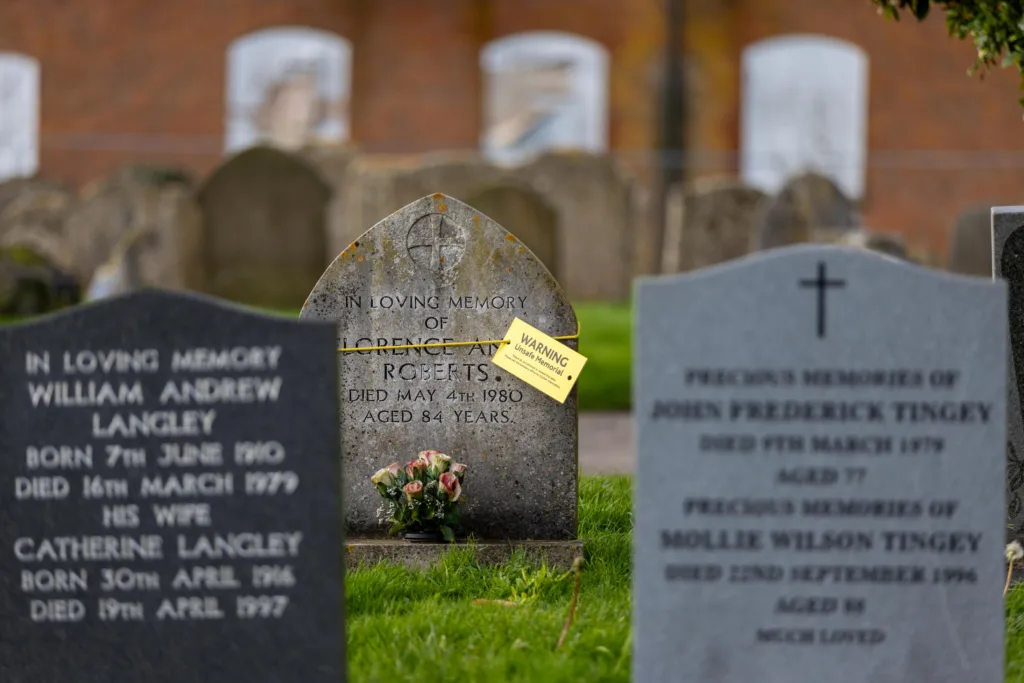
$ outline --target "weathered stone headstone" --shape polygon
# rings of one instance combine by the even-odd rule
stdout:
[[[1021,400],[1021,380],[1024,376],[1024,229],[1024,207],[993,207],[990,212],[994,274],[995,278],[1005,280],[1008,288],[1008,327],[1007,394],[1006,494],[1008,537],[1024,541],[1024,417]]]
[[[837,241],[838,244],[878,252],[897,259],[910,260],[904,241],[897,235],[870,231],[865,229],[855,229],[842,235]]]
[[[408,462],[421,450],[438,449],[467,465],[465,530],[482,539],[574,539],[577,526],[577,404],[575,389],[563,405],[495,367],[489,361],[499,345],[484,343],[475,345],[340,353],[342,449],[347,530],[352,536],[384,536],[388,526],[378,524],[379,497],[368,477],[393,461]],[[561,288],[539,260],[513,235],[469,206],[441,193],[420,199],[384,219],[360,237],[330,265],[310,295],[299,317],[337,322],[339,348],[501,340],[516,317],[554,337],[576,335],[577,319]],[[575,340],[563,342],[576,349]]]
[[[681,253],[685,197],[686,193],[682,183],[673,183],[664,189],[663,198],[664,221],[663,223],[661,252],[659,262],[659,269],[654,274],[669,274],[678,272],[682,261]]]
[[[545,201],[544,197],[524,184],[509,181],[479,189],[476,193],[466,198],[468,204],[514,233],[541,261],[552,275],[557,279],[559,274],[560,244],[559,223],[557,211]]]
[[[11,361],[0,366],[0,449],[0,548],[0,680],[42,683],[171,683],[238,680],[267,683],[289,680],[334,683],[344,679],[343,589],[339,489],[335,328],[256,314],[196,296],[147,291],[87,306],[27,324],[0,328],[0,353]]]
[[[331,191],[331,197],[326,209],[324,266],[328,265],[332,259],[346,247],[358,233],[347,235],[347,227],[352,211],[352,202],[357,198],[359,189],[354,177],[353,166],[358,156],[357,149],[347,144],[340,145],[315,145],[306,147],[299,151],[300,156],[314,166],[320,176],[327,184]]]
[[[138,268],[138,281],[149,287],[202,290],[206,254],[201,240],[198,210],[194,200],[194,185],[187,171],[173,167],[131,165],[123,167],[83,189],[81,199],[66,220],[66,241],[73,255],[76,276],[84,283],[89,283],[99,270],[110,264],[125,241],[143,233],[134,244],[132,256]]]
[[[740,183],[717,179],[711,181],[695,183],[683,196],[681,213],[678,226],[667,225],[665,230],[678,229],[678,268],[670,272],[691,270],[738,258],[750,252],[753,246],[754,224],[758,212],[767,197],[762,191]]]
[[[624,301],[629,299],[634,262],[634,243],[637,237],[634,227],[633,184],[613,155],[552,150],[539,155],[532,161],[516,169],[516,174],[548,199],[558,212],[562,244],[573,246],[564,249],[559,277],[569,295],[575,300]]]
[[[295,155],[268,147],[253,147],[230,159],[207,179],[196,194],[201,213],[206,267],[207,291],[218,296],[255,305],[282,308],[298,307],[328,260],[326,251],[327,213],[332,190],[310,163]]]
[[[991,204],[969,208],[958,217],[951,231],[947,265],[950,272],[983,277],[992,277],[992,259]]]
[[[1006,287],[1003,283],[954,277],[859,250],[809,244],[756,255],[695,274],[644,280],[638,285],[634,375],[638,446],[634,567],[634,680],[655,683],[690,681],[789,683],[897,681],[904,683],[1003,682],[1004,611],[1000,593],[1003,577]]]
[[[67,186],[61,183],[39,177],[16,177],[0,182],[0,215],[11,202],[22,198],[28,195],[42,194],[51,197],[55,195],[63,195],[71,199],[74,199],[74,192]],[[55,208],[62,208],[65,202],[55,198],[42,200],[45,204]],[[38,200],[32,200],[32,203],[38,204]]]
[[[0,185],[0,246],[26,248],[45,260],[64,273],[73,274],[76,254],[66,238],[66,225],[68,217],[76,205],[76,196],[67,189],[57,184],[38,180],[12,180]]]
[[[830,178],[814,173],[806,173],[790,179],[775,197],[765,202],[762,212],[755,225],[755,247],[760,250],[808,242],[831,241],[860,226],[861,220],[856,207]]]
[[[155,234],[141,226],[123,237],[115,246],[109,259],[95,270],[86,293],[87,300],[95,300],[128,294],[146,287],[141,262],[141,253],[156,241]]]

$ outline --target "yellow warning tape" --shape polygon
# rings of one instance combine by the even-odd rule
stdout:
[[[482,345],[499,344],[506,344],[509,340],[502,339],[498,340],[460,341],[418,344],[360,347],[342,347],[337,349],[338,352],[352,352],[428,348],[453,347]],[[561,341],[579,339],[581,327],[577,322],[577,333],[573,335],[556,336],[552,338]]]

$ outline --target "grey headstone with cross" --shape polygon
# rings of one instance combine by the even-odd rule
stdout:
[[[826,334],[826,294],[829,288],[843,288],[847,281],[838,279],[829,279],[826,274],[827,270],[826,262],[820,261],[817,266],[815,279],[801,279],[798,284],[802,288],[815,288],[817,296],[816,302],[816,321],[817,338],[824,338]]]
[[[576,335],[577,319],[561,288],[541,262],[515,237],[486,216],[448,196],[437,194],[419,199],[375,225],[335,259],[310,293],[299,317],[336,321],[339,348],[413,345],[418,347],[360,352],[340,351],[343,486],[348,534],[354,537],[383,536],[388,527],[378,523],[379,496],[368,480],[376,470],[396,461],[404,465],[423,450],[436,449],[467,465],[465,530],[482,539],[566,540],[575,538],[577,519],[577,406],[575,389],[563,405],[495,367],[489,360],[499,345],[485,342],[502,339],[516,317],[555,337]],[[424,347],[416,345],[471,342],[470,346]]]
[[[638,465],[635,495],[633,680],[654,683],[713,681],[720,683],[854,683],[896,681],[903,683],[1002,682],[1004,613],[1000,593],[1003,577],[1006,289],[1003,283],[939,273],[867,252],[836,247],[802,246],[775,250],[686,275],[644,279],[637,285],[634,370]]]

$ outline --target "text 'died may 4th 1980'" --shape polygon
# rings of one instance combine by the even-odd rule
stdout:
[[[16,579],[25,598],[26,615],[34,622],[86,623],[90,621],[165,621],[282,618],[287,612],[304,534],[297,530],[219,531],[217,502],[246,496],[255,505],[274,505],[274,497],[293,496],[301,485],[298,473],[289,469],[286,444],[272,439],[249,440],[218,432],[218,411],[229,405],[250,408],[277,403],[283,389],[279,366],[283,355],[281,346],[239,346],[222,348],[187,348],[164,353],[155,349],[67,350],[28,352],[25,357],[25,400],[34,411],[66,411],[59,424],[76,426],[61,432],[63,438],[26,444],[20,474],[13,481],[15,502],[25,505],[69,506],[86,525],[93,519],[96,527],[64,534],[51,528],[40,535],[18,534],[8,551],[21,566]]]
[[[759,487],[766,495],[686,495],[657,532],[664,559],[664,580],[670,584],[733,585],[782,587],[769,615],[752,615],[750,639],[755,643],[875,645],[886,641],[885,624],[872,624],[870,600],[858,593],[858,586],[940,587],[944,590],[977,584],[976,562],[984,535],[992,532],[958,524],[959,500],[915,492],[880,496],[877,479],[894,459],[916,458],[915,467],[933,468],[949,453],[952,430],[986,429],[993,419],[993,404],[960,396],[958,371],[942,369],[856,371],[692,368],[685,371],[686,399],[655,399],[645,417],[653,423],[687,424],[687,440],[679,447],[713,467],[706,459],[741,458],[749,470],[746,476],[771,478]],[[822,625],[821,619],[852,619],[851,624]],[[729,562],[717,559],[728,552]]]

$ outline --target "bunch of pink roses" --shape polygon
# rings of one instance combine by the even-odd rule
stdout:
[[[371,482],[385,501],[378,510],[378,517],[381,523],[388,521],[391,525],[390,534],[405,532],[440,532],[446,541],[453,541],[461,510],[458,504],[462,499],[462,484],[467,469],[465,465],[453,462],[449,456],[437,450],[426,450],[419,453],[417,458],[403,467],[397,462],[379,470],[371,477]]]

